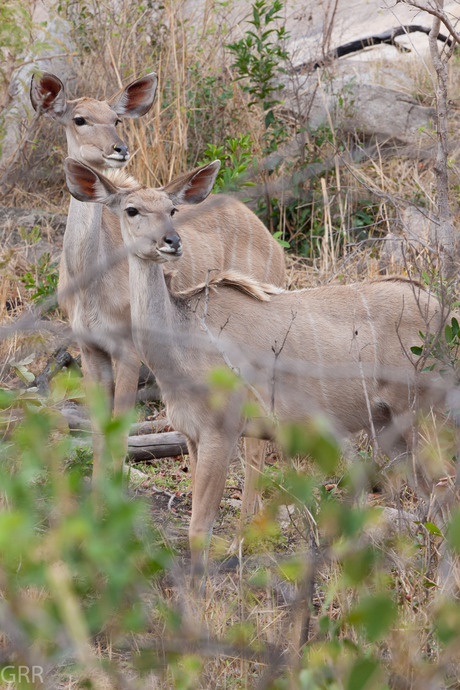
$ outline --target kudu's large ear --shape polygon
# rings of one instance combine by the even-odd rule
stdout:
[[[108,205],[114,203],[118,195],[118,189],[106,178],[87,166],[71,158],[66,158],[64,164],[67,185],[70,192],[77,200],[87,202],[102,203]]]
[[[220,160],[216,160],[211,163],[200,167],[190,172],[181,175],[166,185],[163,189],[169,196],[174,204],[196,204],[202,202],[211,192],[221,165]]]
[[[120,92],[111,97],[108,101],[109,104],[120,118],[137,118],[146,114],[152,105],[155,97],[158,79],[156,73],[151,73],[136,80],[128,85]]]
[[[58,77],[50,73],[44,72],[40,75],[35,73],[32,77],[30,89],[30,97],[33,108],[39,113],[42,113],[56,119],[60,118],[65,114],[67,106],[64,85]]]

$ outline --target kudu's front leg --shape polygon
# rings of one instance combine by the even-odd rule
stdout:
[[[132,410],[135,406],[139,375],[140,360],[136,352],[132,348],[128,351],[124,352],[122,357],[114,361],[115,371],[115,387],[113,411],[115,416],[123,414]],[[122,471],[125,458],[127,454],[128,442],[128,431],[124,436],[119,451],[113,459],[115,472]]]
[[[197,458],[193,457],[194,449],[192,444],[191,450],[192,480],[192,514],[190,523],[189,534],[191,554],[191,567],[192,581],[195,586],[204,575],[210,538],[223,494],[229,463],[235,451],[238,435],[232,438],[217,432],[210,437],[200,440],[197,451]]]
[[[101,386],[105,392],[107,409],[106,408],[107,418],[111,413],[113,405],[114,381],[112,362],[110,355],[99,348],[84,346],[81,349],[82,370],[86,389],[91,388],[91,384],[97,384]],[[103,469],[103,460],[105,453],[105,441],[103,431],[99,423],[94,414],[91,414],[92,439],[93,451],[93,482],[96,483],[102,480],[104,474]]]

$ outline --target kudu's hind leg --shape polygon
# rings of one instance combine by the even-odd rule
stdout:
[[[192,514],[190,523],[189,534],[191,554],[191,572],[194,583],[204,575],[208,549],[213,526],[217,515],[224,489],[230,459],[233,457],[237,441],[237,435],[233,438],[216,433],[205,439],[200,439],[196,460],[192,456],[192,476],[193,480],[192,493]]]
[[[262,506],[260,494],[256,488],[258,479],[263,470],[266,456],[266,442],[254,438],[244,437],[244,470],[245,474],[240,516],[240,523],[238,532],[235,535],[226,553],[231,554],[238,552],[241,538],[241,534],[246,521],[258,511]]]
[[[261,507],[261,500],[260,495],[256,488],[258,479],[263,470],[265,461],[266,451],[266,442],[258,439],[248,437],[244,439],[245,469],[245,475],[241,509],[241,517],[242,521],[251,516]]]
[[[113,404],[114,386],[114,380],[112,362],[109,354],[95,347],[82,346],[81,351],[82,368],[85,385],[88,389],[93,384],[101,385],[106,394],[107,416],[111,413]],[[103,476],[103,460],[105,452],[105,441],[103,432],[94,414],[91,414],[92,439],[93,451],[93,482],[100,481]]]
[[[195,480],[197,463],[197,459],[198,455],[196,443],[187,437],[187,444],[189,460],[190,465],[191,479],[192,487],[196,486],[195,485]]]

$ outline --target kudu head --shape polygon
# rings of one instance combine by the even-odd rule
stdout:
[[[176,206],[184,204],[198,204],[210,194],[220,167],[220,161],[217,160],[178,177],[162,188],[146,188],[121,171],[113,171],[110,178],[99,173],[83,164],[67,157],[64,165],[69,192],[80,201],[106,204],[119,218],[124,242],[139,258],[161,263],[177,260],[182,254],[182,246],[181,239],[171,219],[178,210]]]
[[[35,110],[48,116],[63,124],[66,128],[69,155],[73,158],[90,165],[96,169],[121,168],[126,164],[129,158],[128,148],[117,134],[116,127],[123,118],[137,118],[147,113],[153,103],[157,86],[157,75],[151,73],[134,81],[106,101],[100,101],[85,97],[70,101],[66,100],[64,85],[58,77],[45,71],[41,76],[34,75],[31,82],[30,93],[31,102]]]

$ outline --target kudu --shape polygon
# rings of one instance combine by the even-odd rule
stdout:
[[[118,173],[109,179],[69,158],[65,165],[68,188],[77,199],[104,204],[119,216],[124,241],[129,248],[129,274],[134,341],[140,354],[156,376],[174,427],[186,435],[191,460],[193,500],[189,534],[192,556],[192,572],[199,573],[204,566],[207,546],[224,488],[229,460],[244,426],[241,406],[247,395],[258,395],[268,410],[281,420],[303,421],[320,412],[328,417],[337,435],[347,435],[365,429],[382,439],[396,425],[398,435],[403,435],[403,423],[411,414],[411,393],[423,393],[431,381],[418,372],[410,347],[419,343],[419,332],[439,332],[443,309],[437,299],[409,280],[397,278],[343,286],[332,286],[286,292],[230,273],[212,277],[193,290],[175,294],[169,289],[159,262],[178,259],[183,249],[171,217],[177,204],[196,204],[210,193],[218,168],[218,162],[197,169],[164,189],[148,189]],[[217,400],[209,378],[212,369],[231,365],[248,385],[231,388],[226,399]]]
[[[140,361],[132,342],[128,276],[128,264],[126,259],[107,269],[113,255],[123,247],[119,221],[110,209],[100,204],[86,204],[71,198],[60,266],[59,290],[61,307],[66,311],[81,348],[83,372],[86,380],[94,380],[104,385],[115,414],[131,409],[135,401]],[[205,279],[208,270],[235,269],[256,279],[269,281],[276,285],[285,284],[285,269],[283,251],[260,220],[243,203],[224,195],[219,195],[218,202],[205,204],[198,220],[182,209],[175,220],[180,230],[185,256],[172,280],[175,289],[190,287]],[[100,170],[123,167],[130,157],[127,147],[120,139],[115,128],[120,119],[138,117],[146,113],[154,101],[157,79],[154,73],[139,78],[107,101],[84,98],[68,101],[61,81],[54,74],[44,73],[32,79],[30,94],[33,108],[65,126],[69,156]],[[254,441],[246,447],[248,474],[244,499],[245,512],[252,512],[254,503],[252,466],[259,466],[262,451],[258,442]],[[93,420],[94,478],[101,476],[100,459],[103,450],[103,437]],[[93,276],[83,287],[71,287],[84,275]],[[164,188],[167,194],[172,192],[180,179]],[[126,447],[115,461],[117,467],[122,463]]]

